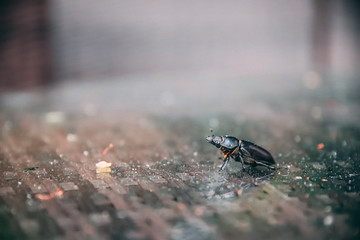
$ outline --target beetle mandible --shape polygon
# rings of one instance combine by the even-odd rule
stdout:
[[[238,162],[241,162],[243,170],[245,170],[245,164],[249,165],[253,167],[260,165],[260,166],[264,166],[272,170],[276,170],[277,168],[272,166],[275,162],[272,156],[268,151],[261,147],[251,142],[243,140],[240,140],[235,137],[226,135],[224,136],[215,136],[214,135],[206,137],[207,142],[208,142],[220,149],[224,158],[224,162],[221,167],[219,171],[222,171],[226,166],[231,158]]]

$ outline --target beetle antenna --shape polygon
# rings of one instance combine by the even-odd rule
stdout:
[[[214,129],[210,128],[210,135],[211,133],[213,138],[214,137],[213,130]]]

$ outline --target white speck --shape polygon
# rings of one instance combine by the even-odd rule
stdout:
[[[297,180],[301,180],[303,178],[301,176],[297,176],[293,179]]]
[[[22,183],[23,182],[18,182],[18,185],[21,185]]]
[[[44,116],[44,121],[48,123],[60,123],[65,121],[65,113],[63,112],[58,111],[55,111],[51,112],[47,112]]]
[[[193,155],[193,156],[197,157],[195,156],[198,156],[198,152],[194,152]]]
[[[294,137],[294,141],[297,143],[299,143],[301,141],[301,137],[297,135]]]
[[[88,156],[89,152],[87,151],[83,151],[83,155],[86,156]]]
[[[359,176],[360,174],[349,174],[348,176],[350,177]]]
[[[325,226],[328,226],[332,225],[333,221],[334,220],[332,215],[329,215],[325,217],[323,221],[323,222]]]
[[[126,213],[122,211],[117,211],[115,214],[117,218],[122,219],[124,219],[126,217]]]
[[[96,163],[96,173],[109,173],[111,172],[111,168],[110,168],[112,164],[108,162],[104,161],[103,161]]]
[[[66,135],[68,136],[66,137],[68,142],[76,142],[78,140],[78,136],[75,134],[70,133]]]
[[[96,163],[96,168],[102,168],[111,167],[112,164],[108,162],[104,161],[99,161],[101,162]]]
[[[105,225],[111,222],[111,218],[109,214],[110,213],[103,211],[105,212],[99,213],[93,213],[89,215],[89,217],[90,221],[94,223],[95,225],[100,226]]]

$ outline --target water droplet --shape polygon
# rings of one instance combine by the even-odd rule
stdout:
[[[331,215],[329,215],[325,217],[323,221],[324,225],[327,226],[328,226],[332,225],[333,221],[333,216]]]
[[[68,142],[76,142],[78,140],[78,136],[76,134],[68,133],[66,138]]]

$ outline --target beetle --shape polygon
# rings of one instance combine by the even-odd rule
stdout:
[[[224,158],[224,162],[221,167],[219,171],[222,171],[226,166],[231,158],[238,162],[241,162],[243,170],[245,170],[245,164],[255,167],[259,165],[264,166],[272,170],[276,170],[277,168],[270,165],[276,164],[272,156],[267,150],[251,142],[243,140],[240,140],[235,137],[226,135],[224,136],[215,136],[213,135],[206,137],[207,142],[208,142],[220,149]]]

